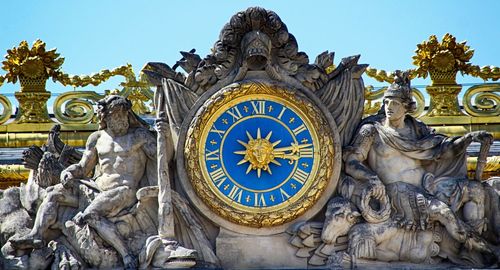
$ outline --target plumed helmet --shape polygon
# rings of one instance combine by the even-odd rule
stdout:
[[[395,73],[394,81],[387,89],[384,94],[384,98],[400,98],[403,103],[407,104],[407,108],[410,113],[416,109],[416,105],[412,97],[412,92],[410,75],[409,71],[396,70]]]

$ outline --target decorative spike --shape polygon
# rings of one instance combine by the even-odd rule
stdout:
[[[247,130],[246,133],[248,137],[249,140],[253,140],[253,138],[249,132]]]
[[[258,127],[257,134],[257,139],[260,139],[261,137],[260,127],[259,129]]]
[[[248,174],[251,170],[252,169],[252,165],[250,163],[247,169],[246,174]]]
[[[271,162],[276,165],[281,166],[281,162],[280,164],[277,160],[272,160]]]
[[[268,140],[270,140],[272,133],[272,131],[270,131],[266,137],[265,139]]]
[[[273,147],[278,145],[281,141],[282,140],[279,140],[275,142],[272,144]]]
[[[240,140],[237,140],[237,142],[246,147],[248,147],[248,144]]]
[[[241,160],[236,164],[239,165],[243,164],[249,161],[245,159],[243,159]]]
[[[257,172],[258,178],[260,178],[261,174],[261,169],[259,168],[258,167]]]

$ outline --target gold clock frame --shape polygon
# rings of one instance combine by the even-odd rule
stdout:
[[[204,117],[197,123],[202,127],[201,132],[202,136],[198,144],[198,157],[201,171],[203,175],[204,179],[210,179],[208,169],[203,161],[205,144],[211,128],[211,124],[228,109],[234,106],[239,102],[259,98],[274,101],[285,105],[303,118],[305,125],[309,128],[314,128],[310,130],[313,141],[314,149],[320,148],[321,143],[319,140],[316,127],[305,113],[299,109],[296,104],[275,94],[274,95],[264,94],[259,91],[255,91],[256,87],[251,87],[251,91],[245,91],[245,95],[238,95],[232,94],[223,99],[220,104],[214,104],[215,112],[209,106],[205,114],[210,116],[208,118]],[[286,205],[292,205],[303,196],[306,191],[311,187],[314,181],[307,181],[297,194],[293,195],[288,201],[272,206],[263,208],[251,207],[240,205],[234,202],[222,194],[213,183],[213,181],[208,181],[203,183],[203,188],[208,188],[216,195],[217,199],[221,200],[226,204],[238,211],[250,213],[258,215],[266,213],[275,213],[288,207]],[[318,166],[320,162],[320,155],[315,152],[315,160],[311,169],[311,175],[316,175],[318,170]],[[239,185],[230,175],[226,175],[235,185]],[[291,178],[293,174],[290,174],[287,179],[282,184]],[[225,170],[223,161],[221,166]],[[195,185],[195,190],[199,187]],[[221,151],[221,159],[222,157],[222,149]],[[298,166],[295,165],[294,170]],[[217,108],[217,105],[221,106]]]
[[[181,182],[187,191],[189,197],[198,208],[207,216],[206,209],[216,214],[211,216],[212,220],[224,227],[239,228],[276,228],[295,220],[313,208],[315,213],[320,210],[335,189],[340,171],[340,150],[338,134],[333,119],[320,107],[321,103],[295,89],[290,89],[285,86],[259,82],[247,82],[239,84],[233,84],[213,93],[195,107],[194,115],[186,118],[189,123],[184,123],[185,137],[179,141],[179,148],[183,155],[177,159],[183,159],[177,166],[181,172]],[[205,127],[212,125],[214,113],[226,107],[234,100],[249,95],[258,95],[273,96],[280,100],[286,100],[305,117],[317,135],[318,157],[319,161],[316,174],[307,180],[311,183],[299,197],[293,202],[282,208],[269,211],[250,211],[243,209],[238,209],[219,197],[210,185],[210,178],[206,178],[200,158],[204,151],[200,146]],[[321,200],[320,206],[316,205]],[[232,225],[224,221],[229,221]]]

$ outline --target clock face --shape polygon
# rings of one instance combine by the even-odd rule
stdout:
[[[330,183],[336,165],[334,146],[334,136],[331,127],[323,113],[303,95],[298,92],[257,83],[251,83],[220,90],[202,105],[190,124],[184,147],[184,160],[186,173],[197,197],[212,211],[225,220],[238,224],[251,227],[271,227],[292,221],[314,206],[327,187],[334,188],[336,183]]]
[[[271,211],[295,202],[313,181],[308,181],[310,176],[316,174],[318,162],[318,154],[314,150],[319,148],[316,132],[309,121],[293,104],[282,99],[266,95],[249,95],[234,100],[216,112],[210,120],[212,124],[205,127],[203,139],[200,145],[200,160],[205,178],[209,180],[210,187],[220,199],[236,208],[251,212]]]

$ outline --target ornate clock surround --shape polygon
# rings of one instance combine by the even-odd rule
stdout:
[[[321,210],[336,188],[340,172],[341,162],[340,142],[336,124],[328,111],[313,93],[301,89],[297,90],[285,84],[269,81],[252,80],[236,83],[217,89],[212,89],[203,94],[184,119],[177,146],[177,169],[181,185],[187,194],[193,205],[207,218],[222,227],[237,232],[258,235],[267,235],[283,232],[289,227],[291,223],[309,219]],[[284,100],[291,99],[300,109],[307,113],[309,119],[314,122],[317,134],[318,144],[321,148],[318,152],[317,172],[314,179],[309,179],[304,188],[287,207],[276,207],[260,211],[250,211],[237,207],[233,207],[216,195],[207,178],[199,159],[202,154],[199,141],[202,135],[202,128],[199,124],[206,124],[212,114],[230,101],[247,95],[270,95]]]

